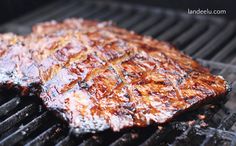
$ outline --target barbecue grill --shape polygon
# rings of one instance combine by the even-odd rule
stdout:
[[[69,146],[78,145],[82,146],[99,145],[121,146],[130,145],[150,146],[159,145],[170,145],[174,146],[193,145],[210,146],[214,145],[221,146],[236,146],[236,100],[235,95],[236,81],[236,23],[222,18],[196,15],[189,15],[185,13],[161,8],[110,1],[58,1],[36,10],[28,15],[19,18],[0,26],[0,32],[14,32],[20,34],[25,34],[29,33],[32,25],[36,23],[48,20],[62,20],[69,17],[81,17],[89,19],[106,20],[112,20],[120,26],[127,29],[162,40],[169,41],[183,51],[196,59],[202,64],[210,69],[212,73],[224,76],[232,85],[232,91],[225,100],[215,104],[207,105],[191,112],[186,113],[167,125],[154,125],[143,128],[135,128],[123,130],[120,132],[113,132],[109,130],[96,134],[76,135],[69,129],[65,123],[46,110],[39,99],[33,97],[21,98],[5,93],[0,97],[0,145],[25,145],[29,146],[34,145],[46,145]]]

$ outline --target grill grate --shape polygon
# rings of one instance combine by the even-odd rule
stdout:
[[[144,128],[136,128],[114,133],[108,130],[102,133],[77,137],[71,133],[65,124],[45,110],[35,99],[23,99],[16,97],[2,95],[0,101],[0,145],[55,145],[59,146],[68,145],[79,145],[83,146],[90,145],[109,145],[113,146],[136,145],[144,146],[155,145],[171,145],[175,146],[188,145],[217,145],[221,146],[236,145],[236,106],[235,92],[236,82],[236,37],[235,22],[228,22],[223,19],[215,17],[197,16],[192,16],[182,13],[158,8],[105,1],[94,2],[92,1],[58,1],[54,3],[25,16],[8,23],[0,27],[1,32],[15,32],[21,34],[29,33],[31,25],[38,22],[54,19],[58,20],[62,20],[68,17],[83,17],[89,19],[112,20],[120,26],[146,35],[150,35],[156,38],[169,41],[191,56],[196,57],[203,65],[208,66],[213,73],[223,75],[226,79],[232,83],[233,90],[226,100],[219,104],[213,105],[208,105],[192,112],[187,113],[180,117],[175,121],[163,127],[151,126]]]

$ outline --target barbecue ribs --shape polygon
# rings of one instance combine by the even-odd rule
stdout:
[[[225,95],[229,88],[227,82],[220,76],[213,75],[204,67],[166,42],[156,40],[146,36],[142,36],[118,27],[109,22],[99,22],[80,19],[69,19],[59,23],[54,21],[50,22],[41,23],[34,26],[32,33],[26,36],[17,36],[13,34],[2,34],[0,37],[1,41],[0,48],[0,81],[2,90],[13,89],[23,96],[30,95],[36,95],[40,97],[48,109],[53,111],[59,116],[69,123],[70,127],[76,129],[76,133],[82,133],[102,131],[109,128],[115,131],[128,127],[139,126],[146,126],[152,123],[165,123],[172,119],[178,114],[198,106],[203,103],[217,99]]]

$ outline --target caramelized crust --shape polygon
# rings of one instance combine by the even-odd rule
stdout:
[[[210,74],[208,70],[200,65],[189,57],[178,51],[172,46],[165,42],[158,41],[148,37],[141,36],[115,26],[110,23],[99,23],[92,21],[72,20],[61,23],[46,23],[35,26],[34,32],[39,34],[56,32],[58,28],[64,33],[73,30],[72,37],[65,46],[58,46],[55,52],[52,56],[60,56],[55,60],[59,61],[55,70],[46,75],[46,79],[43,87],[43,91],[40,96],[49,109],[56,110],[58,114],[63,116],[69,123],[71,127],[76,128],[78,133],[101,131],[108,128],[118,131],[126,127],[139,126],[146,126],[154,122],[159,123],[164,123],[171,119],[180,112],[184,111],[210,99],[215,99],[220,96],[225,94],[227,90],[227,84],[222,77]]]
[[[28,86],[28,93],[40,95],[47,108],[53,111],[69,123],[70,127],[75,128],[77,133],[82,133],[102,131],[109,128],[115,131],[128,127],[139,126],[146,126],[152,123],[165,123],[170,120],[178,114],[189,109],[226,94],[228,87],[227,82],[220,76],[213,75],[206,69],[186,55],[180,52],[174,47],[167,43],[153,39],[149,37],[139,35],[117,27],[109,22],[99,22],[80,19],[69,19],[59,23],[54,21],[39,24],[33,27],[33,33],[21,39],[25,45],[19,46],[27,51],[22,53],[28,55],[22,60],[24,61],[11,59],[17,64],[24,64],[26,72],[23,77],[27,77],[26,84],[37,84],[43,91],[33,90]],[[22,80],[22,76],[17,73],[24,71],[22,67],[16,74],[18,79]],[[3,61],[5,52],[3,48],[0,54]],[[8,83],[12,81],[12,78],[8,79]],[[33,72],[29,69],[33,66]]]

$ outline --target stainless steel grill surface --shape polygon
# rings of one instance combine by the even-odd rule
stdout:
[[[58,1],[23,17],[14,20],[0,27],[1,32],[15,32],[21,34],[29,33],[32,25],[36,23],[48,20],[62,20],[69,17],[83,17],[87,19],[110,20],[114,21],[120,26],[137,32],[146,35],[150,35],[158,39],[169,41],[185,52],[199,61],[205,66],[209,67],[212,73],[224,76],[226,80],[230,81],[232,86],[232,91],[225,100],[219,104],[209,105],[188,113],[169,124],[164,126],[150,126],[146,128],[139,128],[127,129],[120,132],[113,132],[108,130],[104,132],[96,134],[90,134],[77,137],[68,129],[66,124],[62,122],[41,106],[40,102],[35,98],[28,98],[22,99],[18,97],[14,97],[8,93],[1,95],[0,102],[0,145],[67,145],[110,145],[114,146],[133,145],[139,145],[143,146],[154,145],[171,145],[175,146],[190,145],[219,145],[232,146],[236,145],[236,100],[235,96],[236,78],[236,23],[227,21],[219,17],[194,16],[179,12],[158,8],[103,1],[96,2],[90,1]]]

